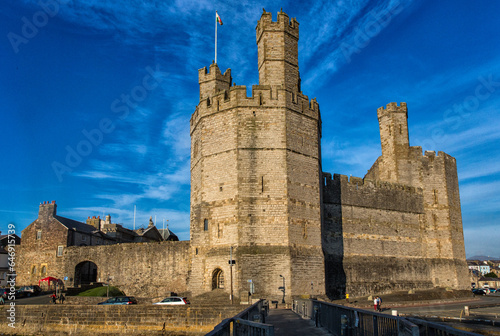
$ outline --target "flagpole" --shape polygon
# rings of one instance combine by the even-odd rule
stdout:
[[[217,10],[216,12],[215,29],[215,64],[217,64],[217,23],[218,25],[217,18]]]

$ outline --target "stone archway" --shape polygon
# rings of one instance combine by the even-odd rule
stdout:
[[[91,261],[87,260],[79,263],[75,267],[74,286],[90,284],[97,281],[97,265]]]
[[[213,271],[212,276],[212,290],[219,289],[223,289],[224,287],[224,275],[223,271],[219,268],[217,268]]]

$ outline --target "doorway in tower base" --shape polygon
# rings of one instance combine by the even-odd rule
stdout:
[[[223,271],[219,268],[217,268],[213,271],[212,276],[212,290],[219,289],[223,289],[224,287],[224,275]]]

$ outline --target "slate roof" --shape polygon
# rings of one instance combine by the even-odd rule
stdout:
[[[58,217],[57,215],[53,217],[66,227],[71,230],[75,230],[80,232],[92,234],[98,230],[93,226],[67,218],[59,216]]]
[[[179,238],[171,231],[167,228],[165,229],[158,229],[158,230],[162,236],[164,240],[177,241],[179,241]]]

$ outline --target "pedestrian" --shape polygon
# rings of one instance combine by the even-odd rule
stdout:
[[[0,305],[4,305],[5,304],[5,300],[4,300],[3,296],[0,296]]]
[[[55,291],[50,297],[52,300],[53,304],[56,304],[57,302],[57,297]]]
[[[382,308],[381,307],[382,301],[381,297],[376,298],[378,299],[378,311],[381,312],[382,312]]]
[[[374,304],[374,310],[377,311],[378,309],[378,297],[375,297],[373,302]]]
[[[346,298],[346,302],[349,303],[349,294],[347,293],[345,294]]]
[[[61,292],[60,296],[59,297],[59,303],[62,304],[64,303],[65,297],[63,293]]]

